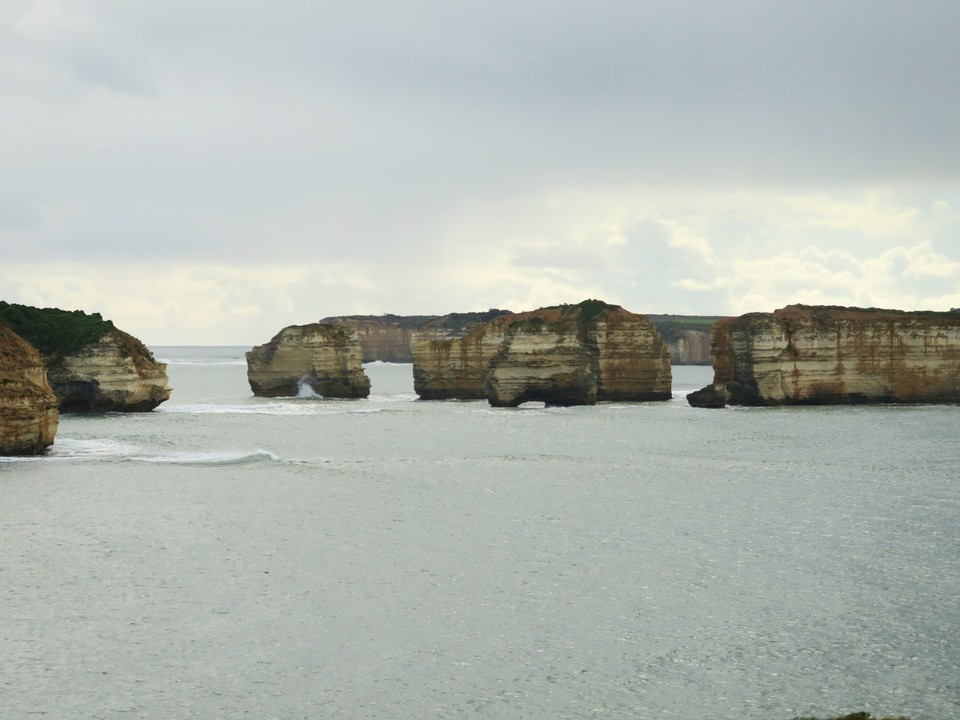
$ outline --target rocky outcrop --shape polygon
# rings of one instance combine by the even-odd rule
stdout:
[[[551,405],[567,406],[595,404],[597,400],[599,379],[595,348],[588,345],[574,317],[544,317],[540,310],[519,320],[515,315],[508,326],[499,350],[490,362],[484,385],[485,394],[490,404],[496,407],[515,407],[527,401],[541,401]]]
[[[484,322],[438,323],[416,332],[412,340],[415,390],[422,399],[486,399],[495,406],[515,406],[534,399],[556,405],[592,404],[600,400],[643,400],[670,399],[671,371],[666,347],[655,328],[645,318],[601,301],[591,300],[575,305],[562,305],[524,313],[500,315]]]
[[[378,316],[372,315],[333,316],[322,319],[321,323],[338,323],[356,327],[362,348],[364,363],[378,361],[397,363],[413,363],[411,343],[415,332],[433,332],[435,337],[442,337],[438,329],[445,328],[449,331],[448,323],[465,322],[464,318],[474,318],[469,322],[480,322],[480,317],[485,316],[484,320],[503,314],[510,314],[505,310],[492,310],[481,313],[456,313],[444,316],[429,315],[407,316],[388,314]],[[667,346],[672,365],[707,365],[711,364],[710,345],[711,327],[719,316],[645,315],[655,325]]]
[[[465,400],[486,398],[485,382],[491,360],[504,340],[507,324],[497,319],[510,315],[509,311],[493,309],[482,313],[453,313],[427,323],[412,334],[411,343],[415,392],[424,400],[455,399]]]
[[[347,325],[356,329],[362,349],[362,359],[363,363],[379,361],[394,363],[412,363],[411,337],[414,330],[424,323],[435,320],[439,316],[401,316],[388,314],[380,316],[344,316],[323,318],[319,323],[335,323]]]
[[[336,323],[314,323],[306,325],[295,325],[284,328],[266,344],[255,347],[246,354],[249,383],[254,395],[267,397],[294,396],[308,390],[320,396],[332,398],[364,398],[369,395],[370,381],[362,368],[362,351],[356,328]]]
[[[754,313],[717,322],[711,340],[715,383],[687,397],[692,406],[721,407],[725,404],[758,405],[892,403],[960,403],[960,314],[819,306],[791,305],[771,313]]]
[[[41,352],[51,387],[59,400],[61,412],[129,412],[150,411],[169,398],[171,392],[165,364],[156,361],[152,354],[137,338],[116,328],[111,321],[103,319],[99,313],[88,314],[80,311],[65,311],[55,308],[36,308],[0,302],[0,317]]]
[[[33,455],[41,453],[54,442],[59,420],[58,401],[48,383],[46,372],[40,353],[5,324],[0,324],[0,455]]]

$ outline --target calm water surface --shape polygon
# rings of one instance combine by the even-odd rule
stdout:
[[[374,394],[366,401],[252,398],[245,378],[244,348],[155,348],[168,365],[174,397],[149,415],[63,416],[53,453],[41,459],[0,461],[0,716],[67,718],[782,718],[863,710],[942,720],[960,717],[960,447],[957,406],[699,410],[688,407],[682,395],[710,381],[710,369],[676,367],[674,401],[564,409],[492,409],[484,402],[419,402],[414,398],[410,365],[369,365]]]

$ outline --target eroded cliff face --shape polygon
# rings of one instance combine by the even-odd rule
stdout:
[[[649,400],[670,398],[671,371],[666,347],[655,327],[643,317],[598,301],[586,301],[577,305],[567,305],[521,313],[501,315],[484,322],[455,327],[426,327],[415,333],[412,341],[416,392],[424,399],[488,399],[493,405],[514,406],[533,399],[557,405],[591,404],[599,400]]]
[[[541,401],[548,404],[566,406],[595,404],[597,400],[599,379],[596,351],[586,343],[575,320],[571,318],[546,320],[539,314],[510,323],[499,351],[491,360],[485,382],[485,395],[491,405],[499,407],[515,407],[527,401]]]
[[[615,306],[585,322],[587,347],[596,347],[598,368],[598,401],[637,401],[670,399],[672,395],[672,372],[668,347],[653,324],[640,315],[634,314]]]
[[[499,350],[504,339],[507,324],[500,320],[459,322],[455,319],[451,323],[450,316],[446,316],[439,321],[428,325],[413,333],[411,343],[415,392],[423,399],[430,400],[443,399],[482,399],[486,397],[484,385],[492,358]]]
[[[111,321],[103,319],[99,313],[86,313],[79,310],[67,311],[56,308],[39,308],[0,301],[0,318],[40,352],[47,370],[50,384],[59,399],[61,412],[149,411],[170,397],[170,391],[165,364],[157,362],[149,350],[136,338],[116,328]]]
[[[364,398],[369,395],[370,381],[362,367],[362,349],[356,328],[336,323],[316,323],[284,328],[266,344],[255,347],[246,354],[249,382],[254,395],[267,397],[294,396],[307,387],[319,396],[334,398]]]
[[[151,353],[138,339],[115,328],[108,331],[98,340],[85,345],[76,351],[61,355],[45,356],[51,386],[59,399],[61,412],[142,412],[151,411],[170,397],[171,391],[165,363],[157,362]]]
[[[0,455],[33,455],[41,453],[54,442],[59,420],[58,401],[50,386],[40,353],[6,325],[0,324]]]
[[[362,349],[362,359],[364,363],[378,361],[394,363],[412,363],[411,338],[415,329],[426,322],[436,320],[438,316],[403,316],[387,314],[380,316],[365,316],[361,315],[329,317],[318,321],[322,323],[337,323],[355,327]]]
[[[754,313],[717,322],[712,337],[714,384],[687,397],[693,406],[719,407],[725,404],[757,405],[891,403],[960,403],[960,313],[909,312],[827,306],[791,305],[771,313]]]

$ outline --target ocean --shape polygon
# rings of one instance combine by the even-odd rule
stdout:
[[[3,718],[126,719],[312,718],[779,719],[865,710],[925,720],[960,718],[960,448],[957,406],[909,406],[693,409],[683,395],[711,381],[710,368],[675,367],[673,401],[588,407],[492,409],[483,401],[418,402],[409,365],[369,364],[370,399],[253,398],[241,348],[156,347],[174,387],[172,399],[149,414],[65,415],[49,456],[0,461],[0,712]]]

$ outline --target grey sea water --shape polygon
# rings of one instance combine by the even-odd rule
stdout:
[[[256,399],[249,394],[242,348],[154,348],[169,365],[173,398],[149,415],[63,416],[55,447],[47,458],[0,461],[0,715],[4,718],[660,718],[779,719],[865,710],[931,720],[960,718],[960,408],[953,406],[696,410],[682,396],[709,381],[710,369],[677,367],[672,402],[561,409],[490,409],[485,402],[418,402],[408,365],[369,365],[374,390],[370,400]]]

